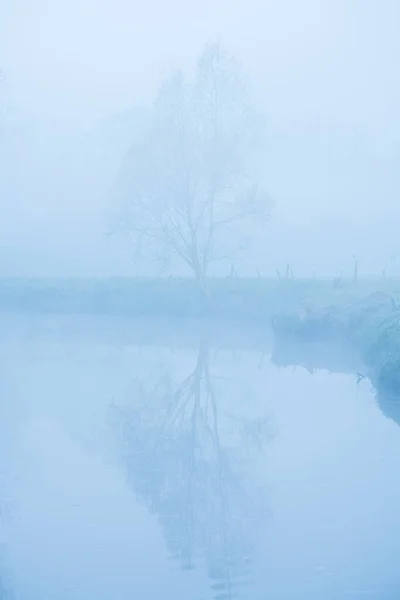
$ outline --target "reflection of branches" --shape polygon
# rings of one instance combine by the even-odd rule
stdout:
[[[220,381],[212,376],[210,368],[210,349],[204,343],[199,350],[195,368],[175,390],[170,377],[162,376],[150,390],[139,384],[140,400],[137,405],[122,409],[114,407],[114,414],[123,440],[122,457],[130,484],[139,498],[159,517],[171,556],[179,560],[183,569],[193,568],[196,556],[200,553],[206,562],[210,577],[215,581],[213,588],[217,598],[231,598],[236,578],[247,578],[249,562],[254,551],[264,513],[264,493],[254,483],[254,454],[248,456],[248,450],[263,451],[265,444],[266,418],[246,419],[232,404],[225,411],[218,400],[217,386]]]
[[[7,569],[4,561],[5,555],[3,546],[1,543],[0,550],[0,600],[13,600],[15,597],[9,582],[10,577],[8,575]],[[4,504],[0,506],[0,528],[2,528],[8,520],[10,515],[8,506]]]
[[[6,578],[3,574],[0,573],[0,599],[3,600],[13,600],[15,596],[14,595],[12,591],[12,590],[7,583]]]

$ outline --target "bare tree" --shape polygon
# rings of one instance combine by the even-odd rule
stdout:
[[[211,263],[223,259],[231,259],[245,247],[238,227],[241,222],[253,220],[259,223],[269,215],[272,205],[267,195],[255,181],[254,165],[262,146],[262,122],[249,103],[239,68],[234,59],[217,44],[208,44],[198,61],[194,76],[190,81],[179,71],[163,82],[149,116],[149,122],[133,145],[126,159],[122,174],[124,207],[121,223],[124,229],[130,233],[141,256],[149,254],[167,264],[173,258],[184,262],[191,269],[202,289]]]

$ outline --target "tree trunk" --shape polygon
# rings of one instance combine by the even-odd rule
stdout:
[[[202,302],[203,302],[206,309],[208,310],[210,306],[210,297],[207,286],[206,278],[206,274],[200,269],[195,271],[196,280],[200,293]]]

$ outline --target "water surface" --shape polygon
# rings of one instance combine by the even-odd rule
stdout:
[[[400,428],[382,413],[367,380],[359,384],[351,371],[345,373],[276,364],[268,333],[250,328],[217,328],[215,324],[13,317],[4,319],[0,339],[1,404],[0,477],[2,598],[30,600],[157,600],[266,599],[277,600],[396,599],[400,597],[400,480],[399,476]]]

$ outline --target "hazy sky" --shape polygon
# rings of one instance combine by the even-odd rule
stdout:
[[[270,255],[274,238],[276,258],[261,264],[281,263],[289,253],[312,272],[315,252],[318,269],[347,260],[356,251],[377,268],[389,253],[397,250],[393,214],[399,214],[400,159],[400,39],[398,35],[400,4],[397,0],[206,0],[189,3],[182,0],[136,2],[125,0],[0,0],[0,65],[3,70],[0,151],[4,169],[0,185],[3,213],[0,231],[1,272],[11,274],[100,273],[129,271],[130,263],[123,244],[104,238],[105,218],[110,187],[126,142],[123,131],[115,130],[114,117],[120,112],[150,101],[161,78],[175,65],[190,69],[205,42],[217,36],[242,62],[252,84],[255,98],[267,117],[269,142],[265,173],[268,189],[277,202],[276,224],[264,251]],[[346,248],[335,235],[323,249],[315,231],[319,221],[334,218],[339,225],[357,223],[358,237],[353,243],[350,233]],[[371,241],[371,227],[379,216],[383,240],[376,252]],[[300,248],[286,245],[301,236]],[[294,236],[292,228],[297,225],[306,227]]]

